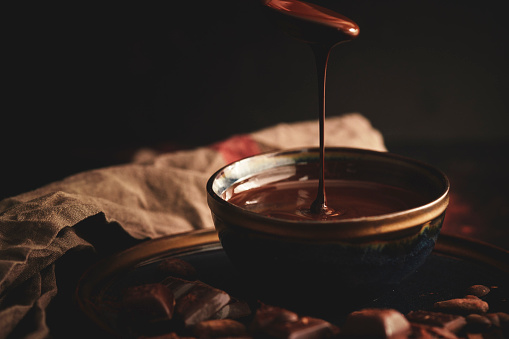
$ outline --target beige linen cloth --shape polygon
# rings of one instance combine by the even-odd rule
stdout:
[[[30,192],[0,201],[0,338],[20,337],[33,338],[45,338],[53,335],[53,331],[46,321],[47,309],[57,294],[57,282],[55,269],[66,256],[77,251],[94,253],[101,250],[99,242],[114,244],[124,238],[147,239],[194,230],[213,227],[206,200],[205,183],[213,173],[228,162],[263,151],[318,145],[318,125],[316,121],[282,124],[247,135],[236,136],[217,144],[196,149],[157,155],[143,150],[134,159],[132,163],[80,173]],[[326,144],[332,146],[346,146],[386,151],[381,134],[359,113],[326,119]],[[85,222],[95,217],[94,223]]]

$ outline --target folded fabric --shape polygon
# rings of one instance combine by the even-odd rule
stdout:
[[[147,239],[194,230],[213,227],[206,201],[205,184],[209,177],[219,168],[232,161],[264,151],[318,145],[318,125],[316,121],[282,124],[247,135],[236,136],[211,146],[165,154],[156,154],[148,152],[138,154],[132,163],[80,173],[29,192],[0,201],[0,338],[17,337],[44,338],[51,333],[46,317],[46,309],[58,292],[55,270],[60,260],[71,252],[82,251],[89,253],[100,251],[105,242],[115,243],[123,239]],[[326,119],[326,145],[354,147],[385,151],[382,135],[359,113]],[[134,242],[127,241],[117,245],[114,249],[120,249]]]

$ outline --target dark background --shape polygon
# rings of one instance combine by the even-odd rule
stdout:
[[[257,0],[204,1],[194,0],[152,5],[143,4],[110,6],[76,4],[58,5],[21,5],[4,11],[7,21],[2,44],[4,96],[0,121],[1,131],[0,198],[20,193],[80,171],[128,161],[131,153],[139,147],[153,147],[164,150],[202,145],[278,123],[315,119],[317,107],[316,78],[312,53],[308,47],[276,30],[263,14]],[[463,176],[480,162],[489,163],[489,169],[483,169],[491,182],[497,177],[492,171],[507,169],[508,123],[508,28],[505,3],[501,1],[473,1],[323,0],[319,2],[351,18],[359,24],[361,33],[357,40],[336,47],[332,52],[328,80],[328,116],[360,111],[383,133],[389,150],[454,168]],[[484,186],[478,177],[475,185]],[[494,186],[508,187],[497,181]],[[453,160],[461,154],[464,160]]]

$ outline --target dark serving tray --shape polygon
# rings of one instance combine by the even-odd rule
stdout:
[[[121,334],[122,330],[116,321],[116,316],[104,303],[118,297],[123,288],[136,284],[160,281],[156,267],[161,260],[172,257],[178,257],[192,264],[198,270],[199,280],[225,291],[236,297],[241,298],[245,295],[247,287],[238,276],[222,248],[215,231],[209,230],[175,235],[149,241],[140,244],[100,262],[87,271],[82,277],[76,289],[76,298],[79,306],[86,316],[106,332],[112,335]],[[465,288],[475,284],[483,284],[492,288],[492,292],[487,296],[491,311],[509,311],[509,252],[490,245],[446,234],[441,234],[433,252],[421,268],[395,288],[376,298],[351,307],[338,307],[338,309],[351,311],[363,307],[394,308],[403,313],[419,309],[430,309],[434,302],[464,295]],[[315,309],[299,310],[302,315],[318,316],[338,325],[342,323],[347,313],[335,312],[324,314]],[[258,300],[266,302],[263,295],[255,295]],[[248,294],[253,295],[251,288]],[[338,300],[338,306],[343,300]]]

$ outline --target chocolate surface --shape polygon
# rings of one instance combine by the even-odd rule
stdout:
[[[332,207],[333,212],[321,214],[312,213],[309,208],[317,194],[317,180],[308,180],[306,181],[285,181],[248,190],[234,194],[228,201],[236,205],[258,213],[272,217],[292,220],[315,219],[337,220],[380,215],[396,212],[420,206],[425,201],[424,197],[412,191],[392,186],[370,182],[338,180],[330,180],[325,183],[328,195],[328,205]]]
[[[205,320],[209,319],[218,311],[226,305],[227,305],[230,300],[230,296],[225,292],[202,283],[197,283],[188,293],[178,298],[175,307],[175,314],[183,323],[187,327],[195,325]]]
[[[172,291],[166,286],[160,283],[154,283],[137,286],[133,286],[126,289],[123,294],[122,304],[130,319],[136,322],[142,323],[146,322],[153,323],[163,321],[171,320],[173,316],[175,301]]]
[[[352,20],[338,13],[331,10],[312,3],[296,0],[266,0],[264,3],[265,7],[276,23],[282,30],[291,36],[305,42],[315,44],[326,44],[328,48],[340,42],[355,39],[359,34],[359,26]]]
[[[340,14],[315,4],[294,0],[290,1],[286,0],[270,0],[266,2],[266,6],[282,13],[285,13],[300,19],[309,21],[313,21],[319,24],[334,28],[343,33],[352,37],[356,37],[359,33],[359,27],[351,20]]]
[[[361,309],[361,310],[353,312],[349,314],[343,328],[342,327],[343,334],[353,336],[362,336],[376,338],[406,338],[411,331],[411,326],[407,319],[400,313],[393,309]]]

